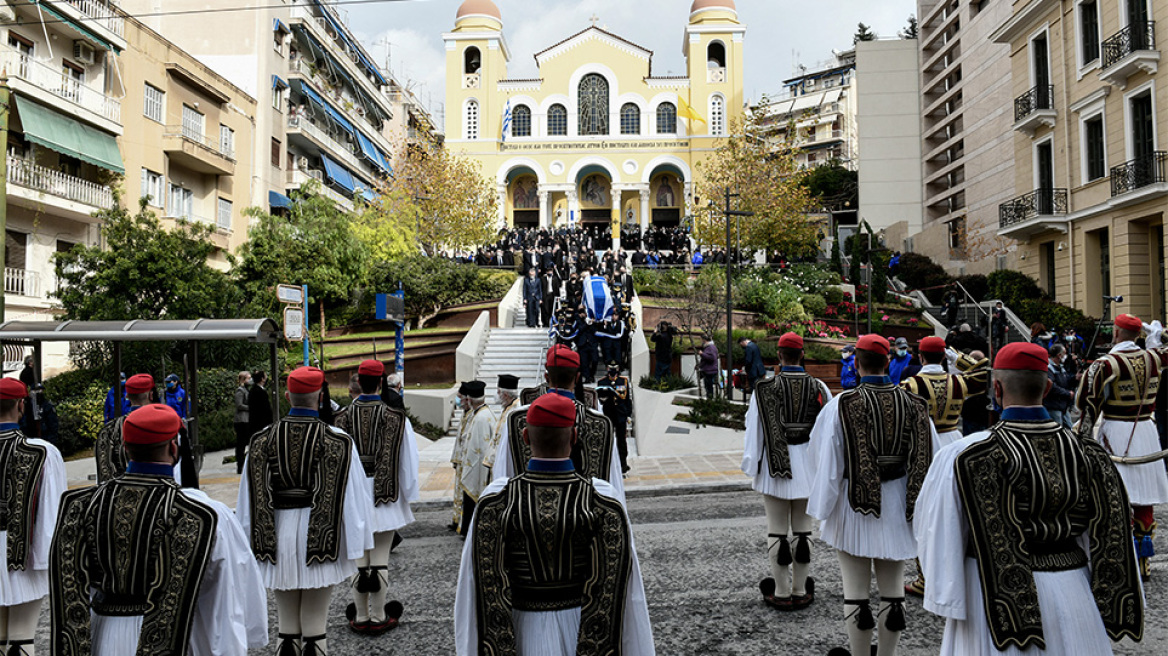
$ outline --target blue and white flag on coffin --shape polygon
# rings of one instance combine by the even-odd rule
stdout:
[[[501,137],[503,142],[506,142],[511,133],[512,115],[511,101],[508,99],[503,116]]]
[[[612,317],[615,309],[613,299],[607,283],[602,276],[588,276],[584,286],[584,302],[588,317],[594,321],[605,321]]]

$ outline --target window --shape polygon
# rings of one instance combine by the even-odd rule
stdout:
[[[474,100],[467,101],[465,112],[464,138],[468,140],[477,140],[479,137],[479,109],[478,102]]]
[[[273,86],[272,93],[272,107],[277,110],[282,110],[287,91],[287,87],[278,84]]]
[[[1137,96],[1130,98],[1131,146],[1131,154],[1133,159],[1143,159],[1150,158],[1155,150],[1155,136],[1154,113],[1151,90],[1149,89]]]
[[[1106,166],[1104,126],[1103,114],[1100,114],[1087,119],[1083,123],[1083,130],[1085,165],[1085,182],[1096,180],[1107,175]]]
[[[142,167],[141,172],[141,196],[149,199],[147,204],[157,207],[162,207],[165,200],[164,189],[164,177],[160,174]]]
[[[579,85],[579,118],[578,131],[581,136],[590,135],[609,135],[609,83],[603,76],[593,73],[584,76]]]
[[[1100,280],[1102,289],[1102,296],[1107,297],[1112,295],[1111,279],[1111,261],[1110,254],[1109,231],[1106,229],[1098,231],[1099,249],[1099,261],[1101,269],[1101,276]]]
[[[1079,31],[1080,39],[1080,65],[1085,66],[1099,60],[1100,54],[1100,40],[1098,4],[1097,0],[1084,0],[1078,4]]]
[[[80,90],[84,82],[84,68],[66,61],[62,61],[62,96],[71,100],[75,101],[79,100]]]
[[[675,134],[677,131],[677,113],[676,106],[668,102],[659,104],[656,114],[657,122],[657,134]]]
[[[474,74],[478,73],[481,67],[481,53],[478,47],[470,46],[464,52],[464,74]]]
[[[161,90],[148,84],[144,85],[144,115],[148,118],[157,122],[163,123],[165,93]]]
[[[224,230],[231,230],[232,226],[232,201],[222,198],[218,198],[217,227]]]
[[[279,168],[281,163],[281,141],[275,138],[271,138],[271,153],[270,160],[273,167]]]
[[[220,124],[220,153],[228,157],[234,157],[234,131],[228,126]]]
[[[511,129],[511,136],[516,137],[530,137],[532,133],[532,119],[530,107],[520,104],[515,107],[513,111]]]
[[[726,64],[726,54],[724,44],[720,41],[712,41],[707,48],[707,64],[708,68],[725,68]]]
[[[172,184],[170,187],[170,195],[167,213],[168,217],[191,219],[193,216],[193,192],[178,185]]]
[[[283,56],[283,50],[287,34],[282,28],[282,24],[279,24],[274,31],[274,50]]]
[[[965,255],[965,219],[963,217],[952,220],[948,224],[948,244],[951,258],[956,259],[964,259]]]
[[[202,143],[204,131],[204,115],[192,107],[184,104],[182,108],[182,134],[186,138]]]
[[[710,103],[710,120],[709,127],[711,136],[720,137],[725,136],[725,102],[723,97],[719,95],[711,96]]]
[[[560,104],[554,104],[549,108],[548,115],[548,132],[549,136],[567,136],[567,111],[564,105]]]
[[[29,62],[33,60],[34,44],[32,41],[20,36],[9,30],[8,44],[12,50],[18,54],[19,58],[18,67],[16,73],[18,77],[27,78],[29,75]]]
[[[640,108],[634,103],[625,103],[621,110],[621,134],[626,135],[636,135],[640,133],[640,127],[641,117]]]

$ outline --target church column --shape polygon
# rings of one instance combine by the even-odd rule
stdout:
[[[639,190],[640,196],[640,226],[643,232],[649,228],[651,219],[650,214],[650,200],[651,194],[650,189],[647,187]]]
[[[623,191],[615,187],[612,190],[612,202],[610,214],[610,234],[612,238],[612,248],[615,253],[620,247],[621,210]]]
[[[567,200],[568,218],[569,224],[575,227],[579,226],[581,221],[578,194],[578,190],[574,188],[566,191]]]
[[[551,214],[549,205],[550,197],[550,192],[546,190],[541,186],[539,190],[539,224],[541,228],[552,227],[550,222]]]
[[[499,223],[500,227],[504,228],[508,227],[507,214],[507,184],[499,184],[497,188],[499,208]]]
[[[683,184],[683,190],[684,198],[681,204],[683,218],[686,216],[693,216],[696,212],[697,208],[693,204],[693,185],[691,181],[685,181]]]

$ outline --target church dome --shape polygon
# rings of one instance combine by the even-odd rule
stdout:
[[[459,8],[456,16],[456,20],[471,16],[489,16],[501,21],[501,12],[492,0],[465,0]],[[698,0],[696,4],[709,0]],[[732,5],[732,0],[724,0]]]
[[[736,6],[734,0],[694,0],[691,9],[691,15],[702,10],[715,9],[724,9],[736,13]]]

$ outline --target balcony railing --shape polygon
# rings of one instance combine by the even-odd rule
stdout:
[[[36,190],[100,209],[107,209],[113,207],[113,195],[110,187],[38,165],[19,157],[9,156],[7,160],[7,181],[11,184]]]
[[[64,74],[61,68],[53,66],[6,46],[0,46],[0,64],[7,72],[9,76],[21,79],[30,84],[56,95],[99,115],[116,122],[121,122],[121,105],[120,101],[90,87],[70,76]]]
[[[1111,184],[1111,193],[1113,197],[1157,183],[1162,183],[1166,181],[1165,170],[1165,164],[1168,160],[1168,152],[1162,151],[1156,151],[1112,168],[1110,172]]]
[[[41,278],[38,272],[24,269],[4,267],[4,293],[30,297],[41,297]]]
[[[307,134],[316,140],[331,148],[337,156],[341,160],[351,168],[366,174],[372,170],[370,165],[355,152],[353,146],[331,135],[330,133],[303,116],[289,116],[287,123],[288,130],[299,130]]]
[[[1068,212],[1068,193],[1066,189],[1039,189],[999,205],[1000,228],[1005,228],[1041,216],[1063,215]]]
[[[92,22],[111,31],[120,37],[124,36],[124,18],[113,11],[110,3],[99,0],[63,0],[64,4],[70,5],[91,18]]]
[[[1054,109],[1053,105],[1054,91],[1053,85],[1036,86],[1014,100],[1014,110],[1015,122],[1019,122],[1039,110],[1050,110]]]
[[[1129,25],[1104,41],[1102,45],[1102,68],[1106,69],[1135,52],[1156,49],[1155,26],[1155,21],[1146,21]]]
[[[165,126],[164,137],[180,137],[198,145],[228,159],[234,159],[234,154],[231,148],[224,146],[218,137],[202,134],[186,126],[173,125]]]

